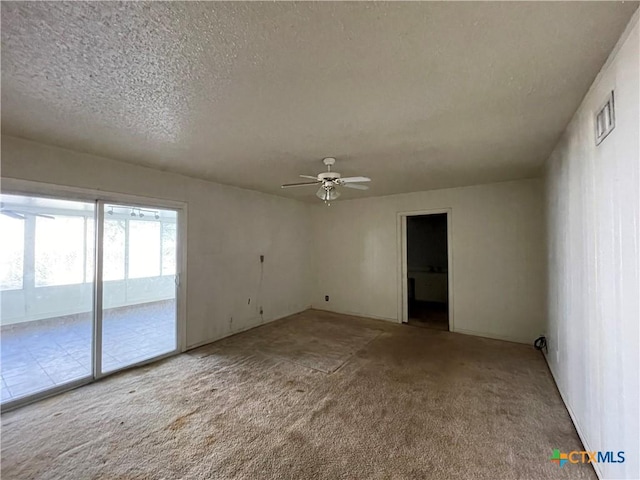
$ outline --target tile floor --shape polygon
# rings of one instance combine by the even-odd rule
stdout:
[[[17,328],[4,329],[0,340],[1,402],[5,402],[91,375],[91,349],[92,323],[90,313],[65,318],[61,322],[52,321],[45,325],[26,324]],[[103,317],[103,372],[109,372],[174,350],[176,345],[175,310],[175,300],[169,300],[125,307],[105,311]]]

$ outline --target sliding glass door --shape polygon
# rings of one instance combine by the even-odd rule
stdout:
[[[148,206],[66,200],[2,194],[0,213],[0,372],[2,404],[15,403],[89,381],[95,378],[178,350],[177,291],[178,211]]]
[[[103,241],[101,338],[102,342],[101,371],[105,373],[174,351],[177,347],[176,296],[176,280],[177,216],[175,211],[125,205],[103,204]]]
[[[92,377],[93,300],[94,280],[94,203],[47,199],[28,196],[3,195],[0,216],[0,333],[2,402],[11,401]]]

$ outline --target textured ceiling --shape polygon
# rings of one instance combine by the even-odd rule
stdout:
[[[280,183],[296,181],[298,174],[314,174],[324,169],[321,157],[337,156],[336,170],[345,175],[365,175],[373,178],[369,192],[344,191],[345,198],[396,193],[474,184],[536,176],[634,11],[638,2],[568,2],[296,3],[6,2],[2,2],[2,133],[235,185],[317,202],[314,188],[281,190]]]

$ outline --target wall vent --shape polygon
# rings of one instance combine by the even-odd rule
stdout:
[[[614,95],[614,91],[611,91],[607,98],[607,99],[603,106],[596,112],[595,119],[595,141],[597,147],[609,134],[615,127],[615,116]]]

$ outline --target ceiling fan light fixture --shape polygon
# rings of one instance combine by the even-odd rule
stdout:
[[[333,187],[325,187],[323,186],[317,191],[316,196],[326,202],[330,201],[335,200],[340,196],[340,192]]]

